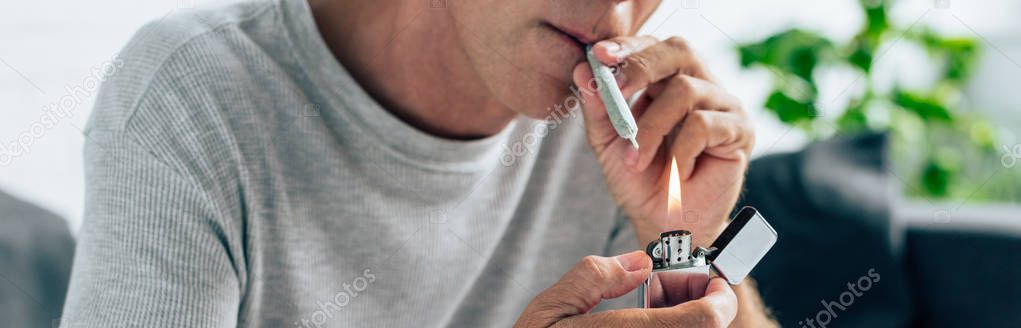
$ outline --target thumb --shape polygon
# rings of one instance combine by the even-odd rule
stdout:
[[[556,313],[548,313],[560,318],[586,313],[599,304],[601,300],[617,298],[636,288],[648,277],[652,267],[651,259],[643,252],[637,251],[610,258],[606,257],[592,256],[585,257],[569,272],[562,277],[559,281],[539,295],[532,303],[541,309]]]

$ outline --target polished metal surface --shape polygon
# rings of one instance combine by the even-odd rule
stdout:
[[[684,268],[670,269],[652,272],[644,284],[639,287],[638,307],[645,308],[669,307],[702,297],[710,279],[710,267],[706,265],[698,265]]]
[[[731,284],[738,284],[744,279],[779,239],[777,233],[754,208],[745,207],[734,219],[709,248],[699,247],[692,251],[690,231],[679,230],[662,233],[659,239],[652,242],[647,246],[646,251],[654,263],[653,271],[643,285],[638,286],[638,307],[643,308],[668,307],[702,297],[713,272],[724,278]]]
[[[759,213],[755,212],[738,232],[729,241],[725,246],[717,250],[712,265],[717,273],[724,278],[731,284],[738,284],[744,279],[773,246],[778,238],[777,233]]]

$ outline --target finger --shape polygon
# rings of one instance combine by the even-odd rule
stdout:
[[[678,74],[691,76],[712,82],[714,81],[708,73],[704,66],[684,39],[677,37],[673,37],[628,55],[619,64],[620,73],[617,75],[617,79],[625,96],[628,97],[636,92],[662,80]]]
[[[572,75],[575,89],[578,91],[575,93],[581,97],[582,107],[585,112],[584,120],[587,125],[590,121],[605,120],[608,122],[608,116],[603,105],[598,96],[598,88],[592,71],[588,64],[584,63],[578,63],[574,69]]]
[[[623,163],[633,163],[638,161],[638,152],[632,148],[626,140],[619,138],[609,119],[608,114],[598,92],[598,88],[590,67],[584,63],[580,63],[575,68],[573,76],[575,92],[580,98],[587,137],[595,152],[602,159],[608,156],[613,156],[624,159]],[[634,107],[635,111],[642,107]]]
[[[579,328],[602,327],[670,327],[667,321],[658,321],[660,317],[653,317],[650,313],[657,312],[661,312],[662,309],[633,309],[613,310],[565,318],[552,327],[563,328]],[[685,327],[685,325],[676,325],[672,327]]]
[[[639,151],[639,159],[633,168],[637,171],[643,171],[652,162],[665,138],[673,133],[676,127],[683,122],[690,113],[700,109],[733,112],[741,112],[739,100],[720,87],[707,81],[689,76],[677,75],[667,81],[666,86],[657,85],[646,90],[648,97],[655,99],[638,119],[638,130],[637,141],[643,147]]]
[[[562,318],[586,313],[599,304],[601,300],[619,297],[634,289],[647,278],[652,268],[651,259],[643,252],[637,251],[610,258],[595,256],[588,256],[584,258],[555,284],[538,295],[528,306],[522,316],[535,323],[546,323],[545,327]]]
[[[710,327],[715,328],[726,327],[735,319],[737,312],[737,297],[729,285],[721,278],[714,278],[709,283],[706,289],[706,295],[700,299],[687,302],[672,307],[649,309],[628,309],[602,312],[568,318],[558,322],[557,327],[586,327],[599,326],[642,327]]]
[[[698,110],[690,113],[683,122],[679,131],[672,142],[670,152],[677,161],[682,181],[690,179],[696,165],[696,160],[703,154],[730,161],[747,162],[754,136],[752,130],[743,114],[713,111]]]
[[[730,285],[723,278],[717,277],[710,280],[706,289],[705,296],[693,302],[696,303],[704,303],[704,305],[694,305],[704,311],[708,310],[714,318],[710,321],[716,321],[722,323],[724,327],[729,324],[736,317],[738,309],[737,297]]]
[[[595,256],[588,256],[584,258],[558,282],[541,295],[558,304],[570,304],[576,312],[563,314],[570,315],[584,313],[597,305],[601,300],[615,298],[623,295],[635,288],[646,279],[652,267],[651,260],[644,252],[636,251],[611,258]]]
[[[580,63],[575,67],[573,75],[575,92],[580,98],[582,109],[583,119],[586,129],[586,133],[597,154],[601,153],[613,140],[616,135],[604,106],[598,94],[598,87],[595,81],[590,67],[584,63]]]
[[[598,60],[607,65],[613,66],[621,63],[629,55],[643,50],[658,43],[658,39],[651,36],[622,36],[600,41],[594,44],[592,50]]]

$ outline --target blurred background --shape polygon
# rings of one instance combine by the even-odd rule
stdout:
[[[1021,309],[1021,287],[1009,277],[1021,277],[1021,133],[1021,19],[1021,2],[1009,0],[832,1],[666,0],[644,31],[662,37],[678,35],[688,38],[724,85],[744,102],[756,125],[758,138],[747,194],[742,203],[761,207],[789,242],[779,244],[758,272],[764,295],[785,325],[798,326],[811,319],[821,322],[823,309],[843,326],[863,324],[954,326],[956,315],[998,313],[1001,320],[1016,319]],[[0,286],[2,314],[10,310],[15,298],[32,298],[32,304],[48,304],[47,295],[62,299],[62,291],[41,278],[37,288],[15,277],[25,274],[15,262],[52,271],[58,280],[74,250],[52,245],[70,242],[80,226],[83,209],[82,133],[100,81],[114,69],[116,53],[142,24],[213,1],[206,0],[88,1],[0,2],[0,195],[0,239],[0,247],[33,253],[20,258],[7,251]],[[869,271],[877,268],[884,279],[871,295],[877,306],[855,305],[836,312],[824,306],[827,301],[839,300],[848,283]],[[1003,287],[992,298],[970,291],[969,278]],[[47,222],[40,235],[25,234],[21,222]],[[50,262],[36,260],[35,255],[54,259]],[[804,268],[792,275],[790,267]]]

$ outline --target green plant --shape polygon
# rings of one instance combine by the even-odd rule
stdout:
[[[897,175],[904,178],[908,194],[917,197],[966,199],[975,195],[967,189],[976,187],[960,182],[960,173],[967,169],[982,169],[982,164],[991,162],[971,159],[998,159],[994,139],[997,132],[990,123],[969,110],[961,90],[974,71],[981,49],[975,39],[943,36],[929,28],[912,26],[905,28],[896,25],[887,17],[892,1],[886,0],[860,1],[865,19],[858,33],[850,40],[838,42],[811,31],[794,28],[775,34],[757,42],[738,46],[742,68],[768,68],[772,73],[773,89],[763,106],[784,123],[800,129],[816,139],[838,134],[847,134],[865,131],[888,131],[893,139],[893,154]],[[932,69],[938,70],[938,78],[930,88],[914,90],[896,84],[891,88],[880,90],[873,81],[873,66],[882,49],[899,43],[912,43],[927,52]],[[820,115],[819,89],[814,74],[824,68],[849,68],[860,73],[862,77],[854,82],[864,85],[863,92],[850,98],[838,115]],[[996,199],[997,195],[979,195],[986,199]]]

